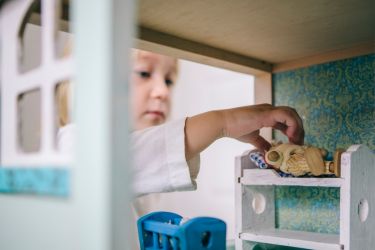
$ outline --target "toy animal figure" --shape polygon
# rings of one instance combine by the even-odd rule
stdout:
[[[321,148],[303,145],[303,146],[286,143],[282,144],[275,145],[267,152],[265,156],[265,160],[267,164],[271,165],[276,169],[281,171],[285,173],[289,173],[295,176],[310,175],[316,176],[325,175],[330,175],[335,174],[338,178],[340,175],[340,162],[341,154],[344,150],[336,150],[333,161],[326,161],[324,160],[327,155],[327,151]]]

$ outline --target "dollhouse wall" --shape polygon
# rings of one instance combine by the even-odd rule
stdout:
[[[134,3],[130,1],[74,1],[74,15],[75,47],[76,51],[73,65],[72,57],[68,57],[60,61],[56,60],[53,51],[54,18],[58,1],[42,0],[42,31],[43,66],[20,76],[16,67],[18,58],[17,29],[32,0],[0,2],[1,58],[2,80],[1,84],[2,114],[1,134],[2,146],[17,155],[4,164],[5,155],[8,159],[9,154],[2,154],[0,173],[0,249],[14,250],[23,249],[81,249],[128,249],[129,230],[127,230],[130,192],[127,168],[129,156],[127,152],[128,132],[127,117],[117,106],[127,106],[117,100],[127,100],[127,90],[122,83],[126,82],[128,73],[123,71],[130,68],[125,56],[134,38]],[[16,88],[36,86],[49,87],[53,84],[73,75],[78,85],[76,89],[77,98],[76,107],[78,135],[76,159],[72,168],[56,164],[55,159],[64,160],[64,156],[57,153],[52,155],[52,140],[46,140],[46,154],[41,156],[37,155],[34,161],[28,161],[26,154],[16,158],[22,153],[15,146],[14,136],[4,142],[5,135],[14,135],[15,115],[14,97],[8,87],[6,92],[5,86]],[[47,120],[43,136],[52,130],[52,106],[53,88],[47,88],[47,102],[42,105],[51,119]],[[38,186],[49,191],[66,179],[65,192],[61,197],[55,192],[48,192],[46,196],[39,194]],[[46,184],[44,177],[52,174],[52,182]],[[65,179],[60,174],[53,175],[60,170],[65,174]],[[24,164],[21,170],[19,163],[21,157]],[[54,135],[50,132],[49,139]]]
[[[373,151],[375,151],[375,70],[375,53],[363,56],[356,57],[273,74],[273,104],[278,105],[286,105],[294,107],[303,119],[305,131],[305,143],[325,148],[331,153],[337,148],[347,148],[353,144],[365,144]],[[276,228],[290,229],[329,233],[339,233],[339,217],[340,193],[338,188],[298,187],[277,187],[275,192],[276,200]],[[279,140],[286,140],[283,135],[276,133],[274,137]]]

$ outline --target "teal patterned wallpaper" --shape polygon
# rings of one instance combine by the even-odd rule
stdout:
[[[276,74],[273,75],[273,94],[274,98],[273,103],[276,105],[288,105],[294,107],[303,118],[306,135],[305,138],[305,143],[318,146],[323,147],[332,152],[339,147],[347,148],[350,145],[358,143],[365,144],[375,152],[375,54],[369,55],[328,63]],[[276,138],[280,138],[280,134],[276,134]]]
[[[305,144],[326,148],[331,153],[337,148],[346,148],[353,144],[365,144],[375,152],[375,54],[363,56],[322,64],[300,69],[279,73],[273,75],[273,104],[278,105],[287,105],[295,108],[303,119],[305,131]],[[331,233],[339,233],[339,192],[338,188],[278,187],[276,191],[276,224],[279,228]],[[286,140],[285,136],[277,132],[273,136],[278,140]]]

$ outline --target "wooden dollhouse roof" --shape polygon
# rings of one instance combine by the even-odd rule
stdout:
[[[334,59],[341,59],[375,52],[375,0],[276,0],[191,0],[187,1],[177,0],[139,0],[137,8],[137,17],[138,29],[136,46],[142,49],[163,53],[186,59],[256,75],[263,72],[275,72],[302,66],[306,64],[315,64]],[[63,0],[63,19],[68,20],[68,13],[69,0]]]
[[[273,66],[327,53],[350,48],[365,49],[375,51],[375,0],[309,0],[305,1],[295,0],[280,1],[276,0],[204,0],[177,1],[173,0],[141,0],[139,5],[138,18],[141,39],[169,43],[163,39],[175,39],[175,46],[189,47],[188,42],[194,42],[189,46],[200,45],[198,52],[206,47],[218,49],[218,52],[241,55],[243,60],[254,59],[260,63],[265,61]]]

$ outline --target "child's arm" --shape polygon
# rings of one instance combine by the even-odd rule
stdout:
[[[201,152],[216,140],[223,137],[228,137],[252,144],[263,151],[267,149],[271,146],[266,140],[259,135],[259,129],[265,127],[271,127],[280,130],[288,137],[290,142],[297,144],[303,144],[304,132],[301,118],[294,109],[287,107],[277,107],[267,104],[248,106],[230,109],[213,111],[208,112],[191,117],[186,120],[185,131],[185,156],[188,161]]]

